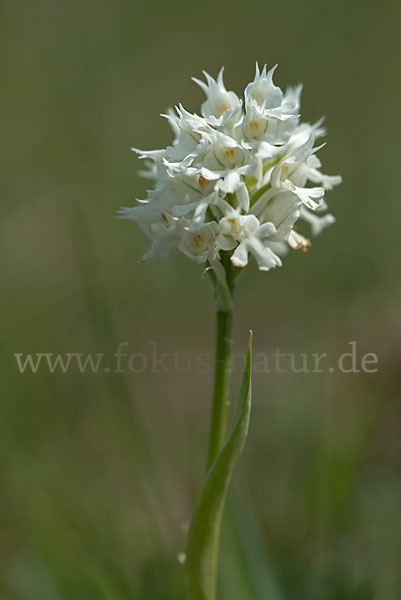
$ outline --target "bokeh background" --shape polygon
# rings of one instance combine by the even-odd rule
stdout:
[[[0,9],[2,154],[1,197],[1,424],[0,597],[5,600],[71,600],[182,599],[182,567],[176,556],[184,549],[185,530],[203,475],[212,375],[185,368],[138,373],[59,371],[20,374],[13,353],[103,353],[110,359],[122,341],[128,354],[170,353],[194,361],[214,349],[214,304],[209,286],[196,265],[178,253],[167,263],[136,265],[149,242],[134,224],[113,219],[117,209],[144,195],[146,183],[137,176],[139,164],[129,147],[158,148],[170,142],[169,125],[157,115],[180,101],[190,110],[197,110],[204,96],[190,78],[205,69],[214,75],[224,63],[227,86],[239,92],[253,76],[255,61],[280,64],[275,79],[282,86],[303,81],[303,117],[309,121],[326,114],[327,147],[320,152],[325,172],[343,175],[345,183],[327,196],[338,223],[316,239],[308,255],[292,252],[282,268],[264,275],[251,266],[243,275],[236,298],[235,349],[243,352],[250,327],[255,331],[255,352],[326,352],[334,359],[356,341],[358,357],[372,351],[379,357],[378,373],[255,374],[253,419],[246,450],[236,473],[225,521],[218,600],[398,600],[401,596],[400,362],[401,332],[399,141],[401,137],[399,57],[401,5],[397,2],[335,0],[183,2],[1,0]]]

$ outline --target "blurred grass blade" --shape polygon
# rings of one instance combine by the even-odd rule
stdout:
[[[251,331],[246,363],[243,376],[240,395],[235,414],[233,428],[224,447],[209,471],[194,513],[188,536],[186,573],[187,581],[187,600],[214,600],[215,594],[219,542],[221,522],[227,490],[231,479],[234,468],[243,450],[248,432],[251,403],[252,337]]]
[[[102,570],[95,562],[88,559],[84,561],[81,556],[82,561],[81,566],[94,587],[97,591],[99,600],[126,600],[126,596],[122,594],[120,590],[110,577],[104,572]]]
[[[283,600],[283,595],[272,565],[260,524],[255,514],[254,508],[251,500],[242,494],[240,500],[237,495],[230,494],[227,503],[222,528],[222,540],[225,550],[222,556],[219,581],[225,598],[232,600]]]

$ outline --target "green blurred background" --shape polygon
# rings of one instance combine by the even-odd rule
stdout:
[[[13,353],[103,353],[110,358],[123,341],[128,353],[152,354],[151,341],[160,351],[196,358],[214,348],[213,296],[200,268],[179,253],[166,263],[136,265],[149,242],[135,225],[113,219],[117,209],[144,195],[146,183],[136,175],[140,165],[129,147],[159,148],[172,138],[167,123],[157,115],[176,103],[196,111],[204,96],[190,78],[205,69],[214,75],[224,63],[227,86],[239,92],[253,76],[255,61],[280,64],[275,79],[282,86],[303,81],[303,118],[311,121],[325,113],[328,145],[320,154],[326,173],[343,175],[345,183],[327,196],[338,223],[316,239],[308,255],[292,252],[282,268],[264,275],[251,266],[243,275],[236,299],[235,350],[243,352],[250,327],[255,331],[255,352],[327,352],[331,358],[347,351],[349,341],[356,340],[359,355],[373,351],[380,359],[376,374],[255,374],[253,419],[248,444],[236,475],[225,522],[219,600],[397,600],[401,599],[400,359],[401,335],[400,232],[401,208],[398,184],[401,133],[399,60],[401,5],[397,2],[315,0],[278,2],[162,2],[35,0],[2,0],[0,4],[2,177],[1,260],[2,265],[1,426],[0,598],[5,600],[182,599],[182,567],[176,556],[184,549],[185,531],[203,474],[212,374],[195,372],[87,373],[19,373]]]

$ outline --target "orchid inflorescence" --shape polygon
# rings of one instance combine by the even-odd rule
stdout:
[[[216,80],[205,72],[206,82],[193,79],[205,91],[206,99],[201,108],[201,116],[187,112],[181,104],[166,115],[175,135],[173,143],[165,149],[149,151],[133,149],[148,165],[148,170],[142,174],[154,181],[146,200],[138,200],[138,206],[120,209],[120,217],[135,220],[152,240],[152,246],[142,260],[167,257],[172,249],[177,248],[190,258],[216,271],[217,277],[221,275],[221,258],[223,252],[235,267],[246,267],[250,254],[256,259],[259,269],[265,271],[282,264],[281,258],[289,248],[306,250],[311,242],[294,228],[299,218],[311,225],[312,234],[316,234],[335,220],[331,214],[318,215],[327,208],[324,198],[325,192],[341,182],[341,177],[324,175],[320,171],[321,164],[315,153],[325,144],[315,146],[316,140],[325,134],[321,119],[316,124],[301,123],[299,114],[302,85],[288,88],[285,93],[273,83],[274,68],[260,70],[257,64],[254,80],[245,87],[243,102],[233,91],[225,90],[222,68]],[[306,187],[310,181],[315,187]]]

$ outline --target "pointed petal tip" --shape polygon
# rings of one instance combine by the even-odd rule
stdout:
[[[195,77],[191,77],[191,80],[195,82],[203,91],[207,92],[208,88],[207,84],[201,80]]]

